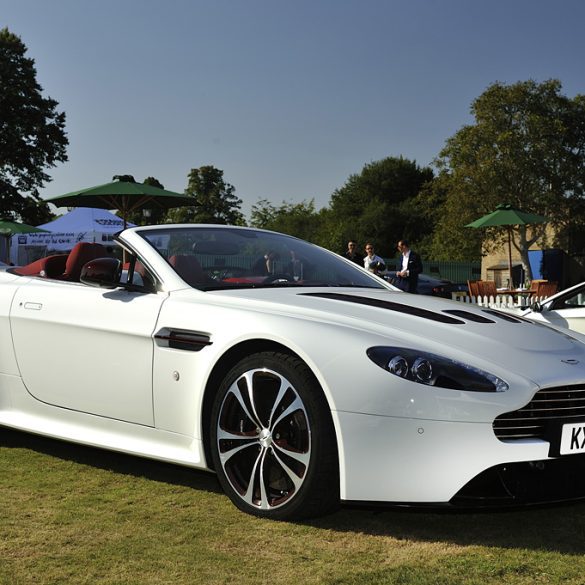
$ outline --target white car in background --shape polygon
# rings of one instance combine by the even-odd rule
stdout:
[[[519,315],[535,321],[547,324],[557,328],[566,328],[580,333],[585,334],[585,283],[580,283],[570,288],[555,294],[541,303],[535,303]]]
[[[241,510],[266,518],[291,519],[331,512],[341,503],[457,506],[514,505],[585,497],[585,344],[557,330],[487,308],[464,306],[441,298],[403,293],[342,257],[298,239],[262,230],[208,224],[127,228],[116,237],[124,253],[123,261],[99,244],[79,243],[69,255],[55,255],[0,272],[0,425],[216,472],[224,491]]]

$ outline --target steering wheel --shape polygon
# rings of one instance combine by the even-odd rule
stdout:
[[[241,276],[245,276],[249,274],[249,270],[241,267],[233,266],[223,266],[219,267],[211,267],[204,270],[212,279],[220,281],[229,278],[236,278]]]
[[[266,284],[277,282],[295,282],[292,276],[288,274],[284,273],[278,273],[267,276],[263,282]]]

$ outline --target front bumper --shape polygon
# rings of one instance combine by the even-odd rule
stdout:
[[[507,498],[512,503],[519,503],[523,496],[528,501],[538,501],[538,494],[530,495],[530,483],[543,480],[546,475],[550,477],[549,484],[554,484],[555,469],[567,476],[567,480],[559,483],[556,496],[553,489],[544,490],[542,494],[551,493],[550,498],[541,501],[553,501],[578,497],[574,493],[585,493],[585,481],[571,481],[571,475],[577,475],[585,458],[577,455],[556,459],[549,458],[549,442],[539,439],[505,442],[498,440],[490,423],[471,423],[375,416],[337,411],[333,413],[339,430],[339,441],[342,500],[367,503],[418,504],[444,505],[450,503],[460,505],[484,505],[491,495],[500,502]],[[561,497],[564,488],[569,494],[567,498]],[[569,491],[566,486],[572,483],[573,487]]]

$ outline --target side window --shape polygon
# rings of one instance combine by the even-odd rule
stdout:
[[[585,289],[580,289],[570,296],[564,297],[557,300],[551,308],[551,309],[556,310],[585,307]]]
[[[145,289],[145,292],[155,292],[157,284],[156,278],[136,256],[131,256],[124,264],[124,268],[122,274],[121,281],[128,284],[132,284]]]

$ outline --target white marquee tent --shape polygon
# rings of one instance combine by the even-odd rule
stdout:
[[[22,265],[49,254],[70,251],[77,242],[83,242],[101,243],[105,245],[113,243],[113,235],[123,229],[123,219],[106,210],[78,207],[48,223],[37,226],[50,232],[43,232],[23,234],[17,234],[12,237],[11,252],[11,262],[17,265]]]

